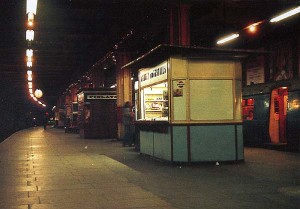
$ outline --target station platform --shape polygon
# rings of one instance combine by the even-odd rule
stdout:
[[[136,209],[171,209],[175,208],[192,209],[287,209],[300,209],[300,154],[255,148],[245,148],[245,162],[232,164],[213,163],[186,165],[171,164],[157,161],[139,154],[133,147],[123,147],[121,141],[110,139],[81,139],[78,134],[64,132],[64,130],[50,128],[46,130],[39,127],[16,132],[0,144],[0,209],[7,209]]]

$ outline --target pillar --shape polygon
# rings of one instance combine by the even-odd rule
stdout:
[[[189,46],[190,44],[190,23],[189,25],[190,17],[189,15],[190,5],[186,4],[182,4],[180,3],[177,5],[172,5],[170,11],[170,25],[169,29],[170,35],[170,44],[172,45]]]
[[[116,55],[117,64],[116,65],[116,78],[117,88],[116,86],[117,94],[117,115],[118,121],[117,119],[118,125],[118,138],[122,138],[124,132],[122,124],[122,108],[125,102],[128,101],[132,102],[132,94],[133,96],[132,87],[132,79],[131,81],[132,74],[130,69],[128,68],[121,69],[121,67],[130,62],[131,61],[130,54],[125,52],[117,52]]]

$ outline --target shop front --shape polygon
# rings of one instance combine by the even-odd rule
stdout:
[[[236,58],[236,54],[230,51],[221,51],[208,50],[208,55],[205,53],[207,49],[176,48],[163,46],[158,48],[145,56],[130,63],[124,67],[138,68],[138,75],[136,115],[136,125],[138,132],[141,153],[172,162],[196,162],[219,161],[240,161],[244,159],[244,152],[242,129],[241,100],[242,73],[241,60]],[[160,55],[167,50],[165,56]],[[196,56],[196,52],[200,52],[200,56]],[[154,65],[149,60],[154,61]]]
[[[117,127],[116,104],[116,100],[117,98],[115,89],[83,89],[78,92],[78,121],[80,137],[85,138],[116,138],[117,134]]]

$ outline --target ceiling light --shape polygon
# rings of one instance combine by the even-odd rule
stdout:
[[[34,39],[34,31],[32,30],[27,30],[26,33],[26,40],[29,41],[33,41]]]
[[[249,27],[249,31],[251,32],[255,32],[256,30],[256,26],[252,25]]]
[[[27,75],[32,75],[32,70],[28,70],[27,73]]]
[[[259,21],[261,22],[257,22],[250,25],[244,28],[246,30],[251,33],[255,33],[257,30],[257,26],[263,23],[263,21]]]
[[[270,20],[270,22],[278,22],[284,19],[296,14],[300,12],[300,6],[298,6],[298,7],[282,14],[275,17]]]
[[[32,75],[28,75],[28,81],[32,81]]]
[[[29,14],[28,12],[28,22],[31,27],[33,24],[34,18],[34,14],[30,12]]]
[[[232,34],[217,41],[217,44],[220,45],[232,40],[238,38],[239,36],[239,34],[237,33],[233,34]]]
[[[31,61],[27,61],[27,67],[32,67],[32,62]]]
[[[36,14],[37,4],[37,0],[27,0],[26,14],[33,13],[31,14]]]
[[[26,56],[29,58],[31,58],[33,55],[33,50],[31,49],[27,49],[26,52]],[[27,60],[29,61],[31,60]]]
[[[41,98],[43,96],[43,92],[39,89],[36,89],[34,93],[35,97],[37,98]]]

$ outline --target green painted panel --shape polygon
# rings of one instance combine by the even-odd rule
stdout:
[[[243,160],[244,158],[244,151],[243,136],[243,127],[242,125],[238,125],[237,128],[237,136],[238,142],[237,140],[238,146],[238,160]]]
[[[153,132],[145,131],[140,131],[140,151],[141,153],[153,156]]]
[[[154,156],[158,158],[166,160],[171,161],[171,138],[170,131],[167,132],[169,133],[154,133]]]
[[[191,159],[193,162],[208,161],[229,161],[236,160],[235,137],[235,130],[234,125],[222,125],[218,126],[191,126],[190,129],[191,145],[190,143],[191,149]]]
[[[185,126],[173,126],[173,161],[176,162],[186,162],[188,161],[188,157],[187,138],[187,127]]]

